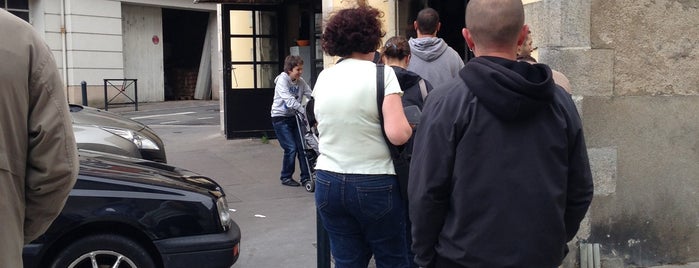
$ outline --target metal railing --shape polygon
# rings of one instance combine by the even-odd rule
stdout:
[[[122,102],[118,104],[135,104],[135,111],[138,111],[138,100],[137,79],[104,79],[104,109],[108,111],[108,105],[118,97],[121,95],[127,98],[131,102]],[[118,90],[111,98],[108,98],[108,88],[110,87]],[[126,90],[133,85],[134,91],[134,97],[132,98],[128,95]],[[122,84],[118,84],[119,81]]]

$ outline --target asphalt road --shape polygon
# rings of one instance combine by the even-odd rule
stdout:
[[[125,116],[150,126],[157,125],[220,125],[220,104],[216,101],[210,101],[186,102],[174,101],[176,102],[152,103],[140,104],[139,111],[134,111],[132,106],[115,108],[110,109],[110,111],[118,110],[116,111]]]

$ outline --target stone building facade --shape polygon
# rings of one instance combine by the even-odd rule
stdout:
[[[595,197],[584,229],[579,234],[580,242],[600,245],[598,261],[602,267],[642,267],[699,262],[699,129],[699,26],[699,0],[542,0],[526,4],[527,23],[535,30],[533,34],[539,48],[539,59],[566,74],[570,80],[579,103],[595,180]],[[567,261],[567,266],[574,266],[580,259]]]

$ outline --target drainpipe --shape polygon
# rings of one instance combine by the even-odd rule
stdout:
[[[70,103],[70,95],[68,91],[69,85],[67,69],[67,39],[66,37],[67,33],[66,29],[65,8],[65,0],[61,0],[60,5],[60,21],[61,25],[60,32],[61,36],[62,52],[62,66],[64,79],[64,84],[66,96]]]

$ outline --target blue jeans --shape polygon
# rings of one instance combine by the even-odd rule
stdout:
[[[301,139],[298,132],[298,127],[295,117],[273,117],[272,121],[275,132],[280,145],[284,151],[280,180],[285,181],[283,180],[291,179],[295,169],[295,158],[298,157],[300,164],[301,181],[303,182],[310,179],[309,171],[305,156]]]
[[[334,258],[336,268],[366,268],[372,255],[375,259],[377,268],[397,267],[402,268],[408,267],[408,261],[405,230],[405,208],[400,196],[399,187],[395,176],[387,175],[340,174],[317,169],[315,194],[316,204],[324,226],[328,233],[330,240],[331,251]]]

